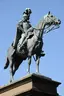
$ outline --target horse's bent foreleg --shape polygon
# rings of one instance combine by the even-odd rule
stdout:
[[[28,57],[28,67],[27,72],[30,73],[30,69],[31,61],[31,57],[32,56]]]
[[[40,57],[38,56],[36,56],[36,72],[39,73],[39,69]]]

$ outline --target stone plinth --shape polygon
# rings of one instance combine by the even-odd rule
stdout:
[[[2,87],[0,87],[0,96],[56,96],[57,94],[57,88],[59,84],[62,84],[59,82],[55,81],[50,78],[46,77],[45,76],[33,73],[33,74],[28,75],[19,80],[9,84]]]

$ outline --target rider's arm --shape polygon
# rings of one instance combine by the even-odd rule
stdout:
[[[30,28],[26,31],[29,32],[33,32],[34,28],[32,26],[29,21],[28,22],[30,26]]]
[[[31,27],[26,31],[29,32],[33,32],[34,28],[32,27]]]

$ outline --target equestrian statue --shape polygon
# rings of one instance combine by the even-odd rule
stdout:
[[[27,72],[30,73],[30,69],[31,61],[32,56],[33,56],[36,63],[36,72],[39,73],[39,70],[40,58],[45,56],[45,54],[43,50],[42,51],[43,47],[43,35],[55,29],[59,28],[61,23],[60,19],[56,18],[55,16],[50,13],[50,11],[43,17],[35,27],[31,27],[33,26],[30,24],[29,18],[30,20],[30,15],[32,12],[33,11],[29,8],[26,8],[24,12],[23,13],[22,21],[21,19],[17,25],[17,30],[15,38],[10,47],[8,48],[6,62],[4,68],[5,69],[7,69],[10,64],[10,82],[13,81],[14,73],[15,75],[16,69],[17,71],[20,65],[24,60],[28,59],[28,67]]]

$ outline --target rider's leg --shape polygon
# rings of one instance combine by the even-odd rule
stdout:
[[[18,43],[17,47],[17,51],[19,51],[21,48],[23,44],[23,42],[25,38],[25,34],[22,34],[22,35]]]
[[[40,56],[45,56],[45,54],[43,50],[42,50],[44,42],[43,44],[43,40],[42,43],[42,44],[40,52]]]

